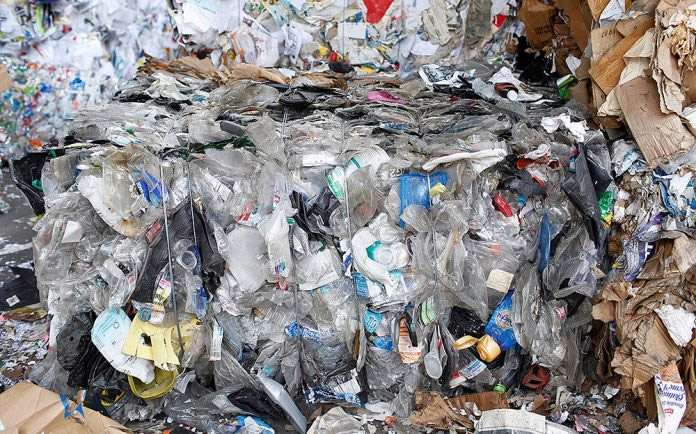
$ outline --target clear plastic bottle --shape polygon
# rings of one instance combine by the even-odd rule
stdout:
[[[454,374],[449,383],[450,387],[454,388],[468,381],[474,382],[479,390],[490,390],[496,381],[486,364],[477,357],[474,347],[462,347],[455,342],[454,347],[459,353],[459,368],[458,372]]]

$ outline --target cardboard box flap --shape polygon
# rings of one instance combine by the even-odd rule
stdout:
[[[527,0],[523,2],[519,15],[520,19],[525,25],[526,38],[529,44],[532,48],[540,49],[550,45],[554,35],[551,24],[551,20],[555,13],[555,7],[551,5],[547,5],[538,0]]]
[[[695,141],[694,137],[682,123],[679,117],[675,114],[665,114],[661,112],[658,92],[654,80],[646,77],[638,77],[616,88],[616,95],[627,123],[641,151],[650,167],[654,167],[671,159],[691,149]]]
[[[51,433],[65,433],[106,434],[130,433],[131,431],[111,419],[83,406],[82,409],[83,417],[78,411],[66,418],[66,409],[60,395],[28,382],[20,382],[0,395],[0,421],[6,432],[14,432],[18,434],[42,432]],[[72,401],[65,399],[71,413],[78,406]]]
[[[635,43],[641,37],[647,32],[647,30],[653,27],[654,23],[650,21],[644,21],[634,32],[620,41],[613,47],[595,64],[591,67],[589,72],[592,78],[603,91],[608,94],[619,82],[621,74],[625,66],[623,56]]]
[[[579,47],[581,51],[585,50],[588,44],[591,23],[589,22],[590,14],[586,16],[583,10],[583,3],[576,0],[559,0],[557,3],[557,7],[562,10],[563,14],[568,17],[570,28],[570,33],[573,38]]]

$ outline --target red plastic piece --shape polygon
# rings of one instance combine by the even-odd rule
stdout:
[[[512,217],[513,213],[508,203],[498,194],[492,198],[493,205],[496,210],[500,212],[507,217]]]

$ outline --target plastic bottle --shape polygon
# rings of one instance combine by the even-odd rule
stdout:
[[[494,385],[496,381],[486,364],[479,359],[473,347],[468,347],[462,348],[455,340],[454,348],[459,351],[459,359],[460,367],[457,373],[454,374],[449,383],[450,387],[454,388],[464,383],[468,380],[472,381],[482,388],[487,389]]]
[[[499,347],[501,352],[504,352],[515,345],[517,343],[515,338],[511,320],[512,298],[514,290],[510,290],[506,295],[503,300],[496,308],[490,318],[485,329],[486,334],[492,337]]]
[[[355,154],[344,167],[338,166],[328,173],[327,178],[329,188],[340,201],[345,200],[345,195],[344,188],[346,181],[351,174],[357,170],[364,167],[373,166],[376,168],[381,164],[390,160],[389,155],[381,148],[375,147]]]

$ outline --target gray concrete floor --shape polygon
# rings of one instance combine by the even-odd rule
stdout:
[[[14,278],[9,266],[18,265],[28,267],[33,259],[33,255],[31,247],[31,241],[34,234],[32,227],[34,214],[27,200],[21,192],[14,184],[7,169],[3,169],[0,181],[0,200],[6,201],[10,207],[8,213],[0,213],[0,287],[5,282]]]

